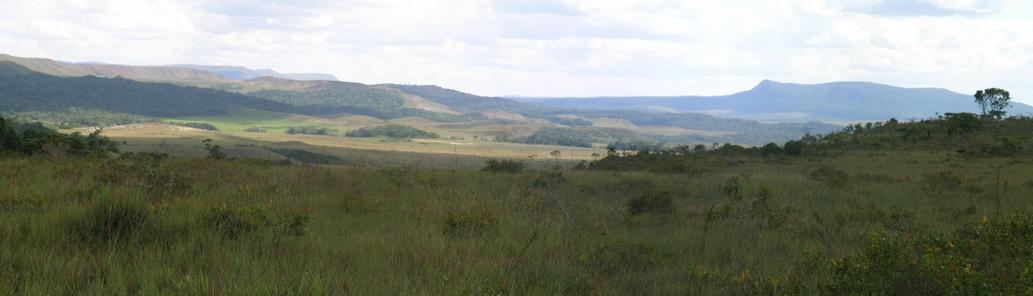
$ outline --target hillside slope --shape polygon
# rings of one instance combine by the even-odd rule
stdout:
[[[559,107],[578,107],[598,109],[631,109],[658,112],[698,112],[721,116],[765,120],[819,120],[842,121],[926,118],[949,112],[978,112],[971,95],[960,94],[937,88],[905,88],[866,82],[838,82],[819,84],[806,84],[784,83],[766,80],[750,90],[725,96],[632,97],[578,98],[523,98],[519,100],[542,106]],[[1033,106],[1013,102],[1013,107],[1008,110],[1011,114],[1033,114]]]
[[[156,117],[211,115],[222,115],[236,109],[245,108],[283,112],[297,111],[297,107],[220,90],[181,86],[165,83],[142,82],[118,78],[104,78],[92,76],[80,77],[60,77],[38,73],[20,65],[9,62],[0,62],[0,110],[11,112],[64,110],[69,107],[76,107]]]
[[[25,58],[12,56],[0,53],[0,61],[12,62],[34,71],[54,76],[69,77],[94,76],[111,78],[120,77],[133,80],[153,82],[164,82],[197,83],[206,84],[224,82],[229,81],[222,76],[212,72],[192,69],[173,67],[143,66],[132,66],[105,64],[82,64],[63,62],[49,59],[37,58]]]

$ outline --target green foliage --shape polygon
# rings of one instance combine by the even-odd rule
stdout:
[[[249,127],[243,130],[246,132],[259,133],[265,133],[266,131],[266,129],[258,127]]]
[[[212,139],[206,139],[202,141],[204,143],[209,159],[216,160],[221,160],[226,158],[226,154],[221,150],[221,145],[212,144]]]
[[[981,107],[981,116],[984,118],[999,120],[1003,118],[1007,113],[1003,110],[1010,106],[1010,94],[1008,91],[998,88],[989,88],[984,90],[979,90],[974,94],[975,102]]]
[[[442,222],[442,232],[446,237],[453,238],[465,238],[483,236],[489,234],[495,230],[497,226],[497,219],[495,214],[491,212],[483,210],[457,210],[453,211],[449,211],[445,216]]]
[[[628,201],[625,206],[628,215],[635,216],[645,214],[669,214],[674,212],[674,203],[668,192],[650,190],[643,193],[636,198]]]
[[[351,137],[376,137],[399,138],[420,138],[435,139],[440,137],[437,133],[429,132],[403,125],[390,124],[388,125],[369,127],[363,127],[346,133],[346,136]]]
[[[300,149],[282,148],[266,148],[269,150],[286,157],[291,160],[303,163],[316,164],[344,164],[346,163],[344,159],[331,155],[322,154]]]
[[[553,145],[577,147],[591,147],[594,140],[591,134],[584,130],[567,128],[545,127],[538,130],[533,134],[529,136],[511,139],[510,142],[517,143],[545,145]]]
[[[101,135],[101,129],[85,136],[77,132],[70,134],[62,134],[45,127],[39,123],[26,124],[14,122],[0,117],[0,153],[11,153],[29,155],[41,153],[59,153],[80,156],[105,156],[110,153],[118,152],[115,144],[111,140]]]
[[[68,218],[65,224],[69,236],[80,242],[92,244],[120,243],[135,240],[145,240],[154,239],[155,232],[158,225],[153,213],[142,201],[134,199],[110,197],[104,196],[93,206]]]
[[[288,134],[293,135],[301,134],[302,135],[334,135],[338,132],[336,130],[324,127],[306,126],[304,127],[291,127],[284,131]]]
[[[486,161],[486,166],[480,171],[495,173],[504,173],[515,174],[523,171],[527,164],[522,161],[516,160],[507,160],[509,159],[499,160],[492,159]]]
[[[138,123],[151,122],[156,120],[143,116],[92,109],[87,109],[75,107],[69,107],[62,110],[52,111],[29,111],[5,114],[9,119],[22,122],[39,122],[62,129],[67,129],[83,127],[105,127]]]
[[[9,112],[26,112],[30,111],[53,112],[65,110],[70,107],[155,117],[169,117],[197,115],[224,115],[235,109],[246,108],[285,112],[298,112],[302,111],[290,105],[218,90],[183,86],[165,83],[141,82],[119,78],[103,78],[91,76],[79,77],[58,77],[35,73],[34,74],[6,76],[0,79],[0,109]]]
[[[986,221],[965,226],[947,237],[895,235],[874,235],[865,245],[860,254],[831,261],[832,277],[828,287],[829,294],[856,294],[963,295],[1010,295],[1027,293],[1033,286],[1033,253],[1029,252],[1028,246],[1033,243],[1033,219],[1026,215],[1019,215],[1004,221]]]
[[[239,239],[240,237],[262,228],[270,227],[273,223],[267,208],[256,206],[238,208],[230,207],[226,205],[220,205],[208,209],[204,215],[203,221],[208,228],[226,238],[231,239]]]
[[[841,187],[847,185],[850,180],[850,175],[844,171],[828,166],[822,166],[809,172],[807,175],[808,179],[825,183],[830,186],[835,187]]]

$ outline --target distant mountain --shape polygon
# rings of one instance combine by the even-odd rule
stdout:
[[[57,111],[73,107],[155,117],[195,116],[202,115],[222,115],[244,108],[283,112],[295,112],[299,109],[287,104],[260,99],[234,93],[212,89],[182,86],[166,83],[142,82],[119,78],[107,78],[91,76],[79,77],[58,77],[37,72],[21,65],[0,60],[0,111],[9,112],[44,111]]]
[[[698,113],[673,113],[643,112],[639,102],[662,102],[664,98],[642,99],[630,104],[621,99],[589,100],[594,104],[571,104],[564,106],[561,99],[553,106],[540,106],[506,98],[481,96],[432,85],[412,85],[390,84],[374,85],[326,80],[302,80],[272,77],[266,72],[239,67],[182,66],[178,67],[143,67],[114,65],[99,63],[77,64],[44,59],[31,59],[0,55],[0,61],[10,60],[0,65],[0,113],[47,112],[76,108],[154,117],[170,117],[226,114],[243,108],[321,116],[360,114],[384,119],[419,117],[441,122],[463,122],[447,125],[457,128],[480,128],[488,126],[509,137],[520,135],[514,125],[526,125],[568,128],[548,135],[562,135],[572,131],[596,140],[635,140],[652,139],[675,143],[697,143],[732,142],[742,144],[760,144],[786,141],[808,133],[823,133],[838,130],[838,126],[816,122],[768,124],[749,120],[716,117]],[[608,100],[618,107],[637,110],[606,110]],[[241,80],[257,75],[262,77]]]
[[[268,69],[262,69],[256,70],[238,66],[223,66],[201,65],[193,65],[186,64],[182,65],[172,65],[169,67],[185,68],[206,71],[218,74],[227,79],[234,80],[246,80],[264,77],[268,77],[307,81],[319,80],[334,81],[338,79],[333,75],[329,74],[311,73],[281,73]]]
[[[229,81],[222,76],[211,72],[193,69],[170,67],[132,66],[117,65],[98,63],[72,63],[40,58],[23,58],[4,54],[0,54],[0,61],[12,62],[36,72],[55,76],[70,77],[92,76],[113,78],[118,77],[140,81],[159,82],[173,82],[197,84],[216,83]]]
[[[750,90],[725,96],[629,97],[573,98],[513,98],[518,100],[542,106],[557,107],[574,107],[609,110],[629,109],[656,112],[703,113],[717,116],[763,120],[795,121],[806,120],[844,121],[928,118],[938,113],[957,112],[977,112],[978,108],[974,103],[971,95],[958,94],[945,89],[933,88],[905,88],[866,82],[838,82],[819,84],[804,84],[784,83],[766,80]],[[1013,107],[1007,111],[1011,114],[1033,114],[1033,107],[1020,103],[1013,103]]]

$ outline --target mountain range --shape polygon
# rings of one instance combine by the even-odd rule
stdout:
[[[601,110],[636,110],[663,113],[702,113],[716,116],[771,121],[809,121],[813,120],[834,122],[867,121],[885,120],[889,118],[906,119],[920,119],[950,112],[979,112],[972,96],[957,93],[941,88],[906,88],[867,82],[837,82],[818,84],[797,84],[764,80],[752,89],[724,96],[623,97],[569,98],[524,98],[516,97],[512,99],[541,106],[554,107],[574,107]],[[1033,114],[1033,107],[1022,103],[1013,102],[1008,114]]]
[[[197,116],[227,116],[241,110],[254,110],[328,118],[350,115],[362,115],[384,120],[415,118],[438,123],[440,127],[461,129],[483,137],[537,139],[550,139],[557,135],[578,134],[602,143],[618,140],[654,140],[678,144],[725,142],[745,144],[761,144],[797,138],[805,133],[826,133],[840,129],[838,125],[821,122],[926,118],[941,113],[977,110],[970,97],[941,89],[923,88],[903,88],[864,82],[844,82],[810,85],[764,81],[750,90],[726,96],[571,98],[510,98],[481,96],[434,85],[381,84],[375,85],[337,81],[330,74],[281,74],[272,70],[256,70],[234,66],[179,65],[171,66],[132,66],[97,63],[71,63],[39,58],[23,58],[0,54],[0,113],[35,112],[58,112],[66,108],[79,108],[164,119]],[[1033,112],[1029,105],[1015,103],[1010,112],[1019,115]],[[527,135],[528,127],[551,127],[546,135]]]

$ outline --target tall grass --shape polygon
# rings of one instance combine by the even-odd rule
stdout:
[[[937,153],[913,153],[849,154],[812,160],[744,162],[701,160],[693,165],[693,174],[578,171],[500,173],[406,168],[390,169],[295,166],[249,161],[131,157],[114,160],[44,157],[0,158],[0,292],[18,294],[432,294],[443,295],[668,294],[791,294],[888,292],[908,286],[912,292],[952,292],[905,285],[933,278],[935,287],[994,287],[1025,285],[1022,267],[1031,263],[1027,257],[1009,254],[1007,249],[978,249],[983,241],[1025,243],[1024,219],[1009,220],[1016,212],[1029,212],[1030,163],[1011,159],[966,160]],[[964,250],[930,255],[951,272],[938,273],[920,260],[930,242],[951,242]],[[1019,261],[1014,264],[988,263],[985,253]],[[880,254],[898,256],[902,261],[879,261]],[[979,280],[966,278],[966,262],[972,273],[985,276]],[[1000,180],[989,178],[1001,167]],[[951,261],[950,253],[968,261]]]

